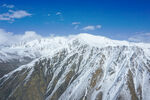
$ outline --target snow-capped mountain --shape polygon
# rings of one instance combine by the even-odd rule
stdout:
[[[2,74],[0,80],[0,100],[150,100],[150,48],[150,44],[142,43],[133,43],[125,41],[112,40],[108,38],[100,36],[96,36],[88,34],[80,34],[72,36],[64,37],[58,37],[44,38],[39,40],[35,40],[28,42],[24,42],[6,47],[1,47],[0,52],[0,66]]]

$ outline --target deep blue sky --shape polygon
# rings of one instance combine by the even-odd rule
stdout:
[[[26,31],[30,30],[35,31],[40,34],[46,36],[50,34],[61,35],[76,34],[82,32],[88,32],[88,33],[101,35],[109,37],[116,39],[126,39],[129,37],[138,33],[150,32],[150,0],[1,0],[0,5],[6,4],[16,6],[12,9],[15,10],[24,10],[31,14],[32,14],[32,16],[24,17],[25,18],[15,19],[13,22],[0,20],[0,28],[4,29],[8,31],[13,32],[16,34],[23,34],[25,30]],[[98,29],[86,31],[82,30],[82,28],[88,26],[88,25],[93,26],[100,25],[103,27],[100,29]],[[79,29],[74,29],[74,25],[72,25],[72,22],[79,22],[81,23],[78,28]],[[1,6],[0,10],[0,14],[5,13],[9,10]],[[56,15],[57,11],[62,13],[60,15]],[[47,15],[50,14],[50,16]]]

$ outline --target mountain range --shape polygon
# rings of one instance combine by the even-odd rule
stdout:
[[[150,100],[150,43],[137,43],[125,41],[114,40],[101,36],[96,36],[86,33],[82,33],[77,35],[49,37],[49,38],[36,39],[31,41],[23,41],[19,43],[12,44],[7,46],[5,45],[0,46],[0,100]]]

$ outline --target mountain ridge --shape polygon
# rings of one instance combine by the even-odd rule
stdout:
[[[17,46],[13,46],[9,51],[14,50],[13,53],[22,48],[29,52],[19,51],[21,55],[29,55],[34,58],[28,62],[17,68],[0,78],[0,99],[3,100],[7,99],[10,100],[27,100],[25,99],[32,100],[69,100],[81,100],[79,99],[88,100],[127,100],[148,100],[150,99],[149,95],[150,91],[148,89],[150,85],[149,79],[150,75],[150,53],[149,44],[137,43],[132,43],[125,41],[121,42],[116,40],[112,40],[104,37],[100,37],[87,34],[80,34],[76,36],[69,36],[69,38],[63,38],[63,39],[59,37],[51,40],[43,40],[39,41],[35,40],[35,43],[31,42],[26,45]],[[33,52],[39,49],[38,53],[41,54],[35,58]],[[18,55],[20,57],[19,52]]]

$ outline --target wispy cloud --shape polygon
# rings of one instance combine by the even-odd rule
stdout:
[[[56,12],[56,17],[57,15],[60,21],[64,21],[63,14],[60,12]]]
[[[137,34],[128,38],[129,41],[136,42],[146,42],[150,43],[150,33],[137,33]]]
[[[10,21],[9,20],[13,21],[13,20],[22,18],[33,15],[29,13],[26,11],[22,10],[12,11],[14,10],[9,10],[8,12],[0,14],[0,20],[6,20]]]
[[[62,13],[61,12],[57,12],[56,15],[61,15]]]
[[[91,25],[84,27],[81,29],[85,31],[92,30],[100,29],[102,26],[100,25],[95,25],[97,26]]]
[[[16,6],[13,5],[3,4],[2,7],[10,8],[14,8]]]
[[[19,42],[26,41],[30,41],[36,39],[38,39],[43,38],[35,32],[33,31],[27,31],[23,34],[21,34],[17,35],[11,32],[8,32],[3,29],[0,29],[0,45],[6,44],[4,45],[6,45]]]
[[[82,23],[78,22],[72,22],[72,24],[74,27],[74,29],[78,29],[80,24]]]
[[[82,29],[86,31],[89,30],[95,30],[95,26],[87,26]]]
[[[79,22],[72,22],[72,25],[79,25],[81,23]]]
[[[79,27],[79,25],[75,25],[74,28],[74,29],[78,29]]]
[[[97,25],[96,24],[95,28],[99,29],[103,27],[101,25]]]

